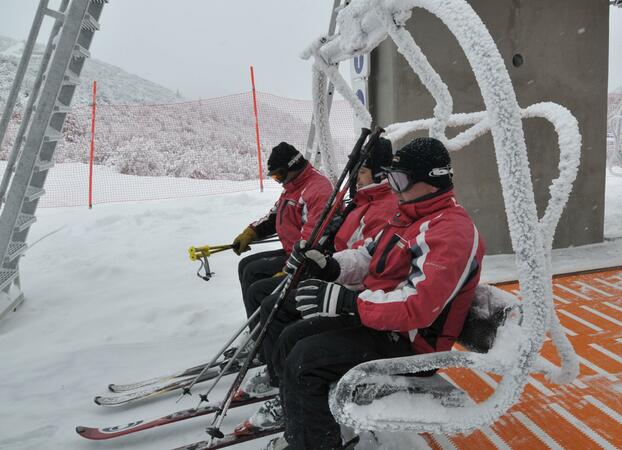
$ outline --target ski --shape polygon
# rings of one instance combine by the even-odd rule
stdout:
[[[219,449],[235,445],[279,433],[284,432],[284,427],[276,427],[274,428],[266,429],[243,435],[238,435],[234,433],[227,434],[220,438],[216,438],[211,444],[209,440],[201,441],[175,448],[174,450],[212,450]]]
[[[164,383],[189,376],[196,376],[206,367],[208,363],[204,363],[178,372],[133,383],[127,384],[117,384],[113,383],[108,385],[108,389],[112,392],[117,393],[125,392],[143,388],[147,386]],[[227,363],[228,361],[233,355],[237,349],[236,347],[232,347],[223,352],[223,360],[215,364],[213,367]]]
[[[139,420],[122,425],[101,428],[80,426],[76,427],[76,432],[81,436],[87,439],[96,440],[107,440],[153,428],[213,413],[217,411],[220,406],[220,402],[216,402],[197,408],[182,410],[173,413],[153,420]],[[231,407],[241,407],[270,399],[275,396],[273,395],[262,397],[252,397],[246,400],[233,402]]]
[[[104,406],[117,406],[133,404],[142,401],[155,398],[174,391],[185,388],[191,384],[194,379],[194,375],[183,378],[176,378],[169,382],[151,385],[135,390],[122,393],[118,395],[106,396],[95,396],[94,401],[97,405]],[[219,369],[209,369],[197,382],[206,381],[216,377],[219,373]]]
[[[108,389],[112,392],[117,393],[121,393],[135,390],[147,387],[148,386],[165,383],[179,378],[183,378],[189,376],[195,376],[201,372],[206,365],[207,364],[196,366],[179,372],[134,383],[128,384],[109,384]]]
[[[94,401],[97,405],[114,407],[115,406],[128,405],[159,397],[168,393],[183,389],[191,385],[196,376],[189,376],[182,378],[176,378],[171,381],[159,384],[152,385],[132,391],[125,392],[118,395],[100,396],[95,396]],[[197,382],[207,381],[218,376],[221,369],[216,367],[207,371]],[[236,363],[231,368],[226,375],[236,373],[239,369],[240,365]],[[252,367],[256,367],[263,364],[257,361],[253,361]]]

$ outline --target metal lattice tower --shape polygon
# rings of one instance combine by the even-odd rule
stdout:
[[[10,153],[0,187],[0,200],[2,207],[0,215],[0,253],[2,260],[0,267],[0,318],[17,308],[25,299],[21,290],[18,263],[27,248],[26,240],[30,227],[36,220],[35,214],[39,199],[45,193],[44,186],[49,169],[53,167],[53,158],[57,143],[63,139],[62,129],[75,91],[80,82],[80,75],[86,59],[90,56],[89,50],[94,34],[99,28],[99,18],[106,0],[62,0],[59,10],[49,9],[49,0],[40,1],[0,123],[0,145],[3,141],[10,119],[13,115],[18,95],[44,18],[49,15],[55,21],[42,57],[39,69],[26,106],[15,142]]]

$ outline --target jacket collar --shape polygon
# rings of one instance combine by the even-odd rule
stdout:
[[[453,188],[430,197],[426,197],[421,200],[402,204],[399,204],[398,211],[391,221],[391,225],[405,226],[417,221],[424,217],[432,215],[448,208],[455,207],[457,203],[454,197]]]
[[[362,204],[371,202],[383,199],[390,195],[394,195],[386,179],[379,183],[371,184],[362,188],[358,189],[354,200],[356,204],[360,206]],[[396,202],[397,204],[397,197]]]
[[[292,180],[287,183],[283,185],[284,190],[289,193],[298,191],[307,184],[308,179],[311,177],[315,170],[311,163],[309,161],[304,169]]]

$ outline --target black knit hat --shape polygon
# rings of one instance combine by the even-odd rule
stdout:
[[[388,170],[400,171],[408,173],[410,178],[413,183],[420,182],[424,182],[441,189],[451,186],[453,174],[450,155],[443,143],[436,139],[432,138],[416,138],[397,151]]]
[[[373,178],[376,183],[380,182],[381,176],[384,172],[384,168],[390,165],[393,157],[392,145],[390,140],[380,137],[375,145],[371,150],[369,155],[362,166],[371,169]]]
[[[272,150],[268,160],[268,174],[271,175],[276,171],[283,170],[286,172],[292,170],[299,170],[305,167],[307,162],[301,153],[293,146],[285,142],[282,142],[275,146]]]

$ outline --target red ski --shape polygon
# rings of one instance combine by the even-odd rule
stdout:
[[[76,432],[81,436],[88,439],[97,440],[103,440],[110,439],[173,423],[213,413],[219,410],[220,402],[216,403],[211,403],[201,407],[183,410],[152,420],[147,421],[141,420],[122,425],[102,428],[80,426],[76,427]],[[244,401],[232,402],[231,408],[239,407],[270,399],[274,396],[267,396],[265,397],[252,397]]]
[[[279,433],[284,432],[284,427],[275,427],[277,428],[272,428],[260,430],[247,434],[238,434],[232,433],[224,435],[224,437],[214,439],[214,442],[210,443],[210,440],[200,441],[173,449],[176,450],[215,450],[239,444],[245,442],[257,439]]]

